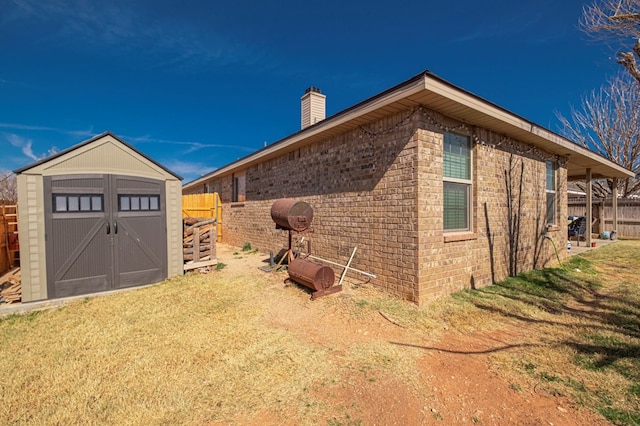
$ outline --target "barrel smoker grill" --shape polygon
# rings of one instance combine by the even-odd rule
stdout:
[[[279,199],[274,202],[271,209],[271,215],[272,219],[276,224],[276,228],[279,229],[302,232],[309,228],[313,219],[313,208],[307,203],[303,201],[297,201],[293,199]]]
[[[274,270],[278,269],[283,260],[287,257],[289,279],[313,290],[311,298],[315,299],[321,296],[338,292],[342,290],[342,286],[333,286],[335,278],[333,270],[329,267],[317,264],[307,259],[295,258],[292,249],[292,232],[302,233],[309,232],[313,216],[313,209],[307,202],[290,199],[279,199],[274,202],[271,209],[271,216],[276,225],[276,229],[288,230],[288,249]]]
[[[310,289],[315,290],[310,298],[315,299],[322,296],[338,292],[342,290],[342,285],[337,286],[333,286],[335,278],[334,272],[330,267],[317,264],[309,260],[297,258],[291,261],[288,267],[289,278],[294,281]]]

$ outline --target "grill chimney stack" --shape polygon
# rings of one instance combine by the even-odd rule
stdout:
[[[326,96],[322,94],[319,88],[313,87],[309,87],[301,98],[301,128],[303,129],[325,119],[326,115]]]

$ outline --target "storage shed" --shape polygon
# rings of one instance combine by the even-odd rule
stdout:
[[[85,294],[155,283],[183,272],[181,213],[181,177],[146,156],[110,132],[106,132],[43,160],[16,170],[19,202],[18,217],[21,238],[22,296],[23,302]]]

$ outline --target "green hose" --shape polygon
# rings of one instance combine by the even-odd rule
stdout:
[[[564,268],[564,266],[561,261],[559,255],[555,242],[547,235],[546,235],[543,237],[551,241],[552,244],[555,251],[556,256],[559,263],[562,268]]]

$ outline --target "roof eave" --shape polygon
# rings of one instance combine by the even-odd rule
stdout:
[[[587,168],[591,169],[593,177],[633,177],[634,173],[595,153],[574,143],[569,140],[503,108],[448,82],[427,70],[394,87],[281,140],[241,159],[227,165],[184,185],[183,189],[188,190],[213,178],[223,176],[294,149],[302,147],[324,138],[344,132],[387,115],[421,105],[470,125],[482,127],[535,146],[552,154],[567,157],[568,177],[574,180],[586,175]]]
[[[573,179],[578,179],[586,177],[586,170],[591,169],[593,178],[611,177],[626,178],[635,176],[634,172],[627,169],[545,128],[445,81],[434,75],[430,75],[432,81],[427,86],[427,90],[455,103],[455,107],[451,106],[440,112],[458,119],[472,125],[476,125],[494,130],[537,147],[552,154],[567,157],[568,178]]]
[[[190,189],[213,178],[229,174],[236,170],[245,168],[257,163],[276,156],[288,150],[300,148],[324,137],[328,134],[341,133],[360,126],[354,121],[358,118],[365,117],[369,114],[373,114],[386,106],[391,105],[425,89],[425,73],[422,73],[390,89],[338,113],[302,130],[276,142],[256,152],[220,168],[184,185],[182,189]]]

